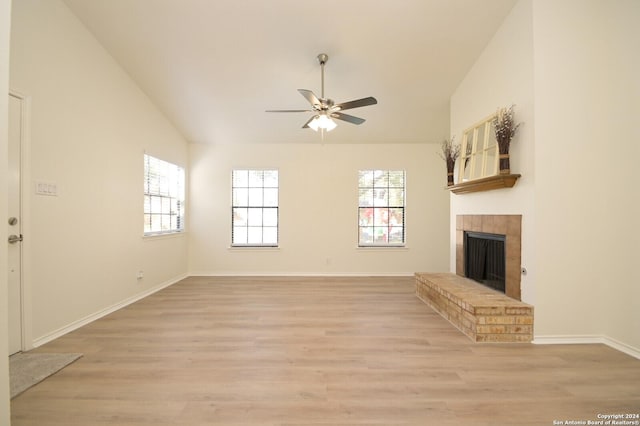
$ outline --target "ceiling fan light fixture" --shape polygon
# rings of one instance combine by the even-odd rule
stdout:
[[[337,125],[327,114],[323,113],[322,114],[316,115],[312,121],[307,125],[315,131],[318,131],[318,129],[322,129],[328,131],[330,131],[337,127]]]

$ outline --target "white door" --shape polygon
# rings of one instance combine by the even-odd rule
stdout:
[[[21,150],[22,128],[22,99],[9,94],[9,136],[8,159],[8,217],[5,222],[8,227],[8,283],[9,289],[8,293],[9,317],[9,355],[13,354],[22,350],[22,249],[22,236],[21,229],[22,225],[21,208]]]

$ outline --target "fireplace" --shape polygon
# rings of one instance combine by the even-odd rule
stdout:
[[[465,252],[464,248],[465,232],[504,235],[504,261],[505,267],[504,278],[504,293],[513,299],[521,300],[521,229],[522,215],[457,215],[456,220],[456,274],[465,277]]]
[[[488,287],[504,293],[506,276],[505,269],[505,235],[466,231],[464,233],[464,267],[465,276]]]

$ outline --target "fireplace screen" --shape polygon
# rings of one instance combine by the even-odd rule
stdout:
[[[473,232],[465,232],[464,236],[465,270],[465,276],[491,288],[495,289],[501,292],[505,293],[505,236],[501,235]]]

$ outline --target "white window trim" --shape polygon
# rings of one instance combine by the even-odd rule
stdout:
[[[258,251],[273,250],[278,250],[280,247],[280,170],[276,167],[266,167],[262,168],[252,167],[235,167],[231,169],[230,193],[230,204],[231,214],[230,227],[231,231],[230,238],[230,242],[228,248],[231,251],[250,251],[254,249]],[[277,210],[277,223],[276,230],[277,240],[275,244],[271,243],[266,244],[246,243],[233,243],[233,211],[234,207],[233,194],[234,185],[233,180],[233,173],[238,170],[259,171],[276,171],[278,176],[278,184],[277,188],[278,192],[278,200],[276,208]]]
[[[186,182],[187,178],[186,173],[186,168],[180,165],[150,154],[145,151],[143,157],[145,164],[143,167],[143,182],[148,178],[144,170],[146,166],[146,157],[150,157],[159,161],[167,163],[178,168],[182,171],[182,196],[180,200],[182,208],[181,229],[172,229],[164,231],[145,231],[144,214],[146,214],[143,207],[143,239],[158,239],[161,237],[173,237],[185,234],[186,224]],[[143,196],[148,196],[147,192],[143,192]]]
[[[357,230],[356,237],[356,248],[365,250],[374,250],[378,251],[388,249],[395,251],[399,249],[407,249],[407,235],[406,230],[407,216],[407,173],[406,169],[376,168],[369,169],[358,169],[358,175],[361,171],[370,170],[397,171],[401,171],[404,173],[403,190],[404,195],[403,198],[403,243],[368,243],[360,244],[360,211],[359,192],[358,197],[356,215]],[[358,193],[360,188],[358,183]]]

